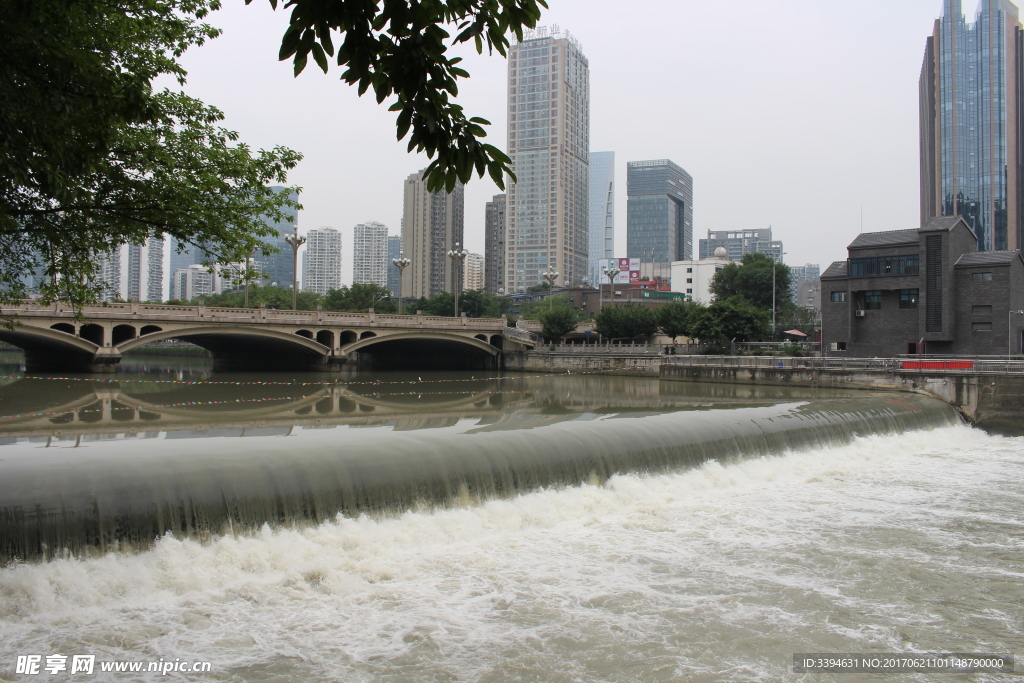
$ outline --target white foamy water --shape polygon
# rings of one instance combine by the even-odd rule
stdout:
[[[99,660],[209,660],[212,674],[94,675],[90,680],[410,681],[670,681],[831,680],[823,675],[801,677],[790,671],[793,652],[986,651],[1024,655],[1024,487],[1024,439],[996,438],[963,426],[894,436],[862,438],[845,447],[721,464],[661,476],[616,476],[603,485],[551,490],[454,509],[379,519],[343,519],[313,528],[275,530],[203,544],[166,538],[148,552],[13,567],[0,571],[0,678],[12,680],[15,654],[96,654]],[[904,675],[900,680],[931,680],[927,675]],[[836,681],[876,680],[847,674]]]

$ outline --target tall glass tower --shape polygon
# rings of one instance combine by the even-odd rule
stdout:
[[[600,260],[614,258],[614,152],[591,152],[589,156],[590,171],[589,208],[588,276],[591,285],[599,285],[602,280],[599,264]]]
[[[1024,223],[1022,219],[1022,143],[1024,139],[1022,100],[1024,93],[1024,37],[1016,6],[1008,0],[982,0],[973,23],[965,21],[960,0],[944,0],[943,15],[935,21],[933,33],[927,40],[920,82],[921,181],[921,225],[936,216],[962,215],[978,236],[980,251],[1019,248],[1024,240]]]
[[[639,258],[642,263],[660,264],[666,267],[670,262],[690,259],[693,251],[693,180],[689,173],[670,160],[663,159],[627,162],[627,255],[631,258]]]
[[[542,283],[548,268],[561,274],[557,284],[578,285],[587,275],[589,248],[589,64],[577,40],[553,26],[525,32],[523,40],[510,47],[508,61],[509,151],[517,181],[509,186],[506,211],[505,288],[510,295]]]

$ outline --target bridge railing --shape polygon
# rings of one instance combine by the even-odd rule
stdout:
[[[412,327],[454,329],[475,329],[492,331],[505,326],[505,318],[480,318],[433,316],[414,314],[407,315],[328,311],[297,311],[262,308],[242,308],[129,303],[90,304],[77,310],[87,320],[145,320],[194,318],[208,323],[223,320],[318,326],[335,326],[354,325],[372,327]],[[76,311],[70,306],[60,302],[45,306],[29,300],[19,306],[5,307],[3,311],[22,317],[72,317]]]
[[[990,374],[1024,373],[1024,359],[999,358],[977,358],[969,360],[962,358],[933,358],[922,360],[907,358],[843,358],[758,356],[724,356],[676,355],[664,357],[664,364],[695,367],[756,368],[847,370],[894,373],[899,372],[948,372]]]

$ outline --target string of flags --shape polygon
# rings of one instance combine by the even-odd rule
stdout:
[[[200,380],[146,379],[111,378],[88,378],[53,376],[18,376],[14,375],[0,376],[0,380],[10,380],[14,379],[88,382],[103,383],[171,384],[188,386],[207,385],[244,386],[352,386],[409,385],[478,382],[489,382],[505,380],[531,379],[544,377],[578,375],[596,375],[617,371],[609,368],[609,370],[598,370],[511,376],[449,379],[383,380],[307,382],[285,381],[222,381]]]

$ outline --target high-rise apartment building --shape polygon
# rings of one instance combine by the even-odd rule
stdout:
[[[599,260],[613,258],[614,246],[614,152],[591,152],[589,156],[589,199],[588,274],[589,282],[594,285],[600,284],[602,276],[599,265]]]
[[[431,297],[444,291],[453,292],[461,280],[461,268],[455,268],[446,253],[463,243],[464,221],[464,189],[462,183],[458,183],[451,194],[443,192],[429,193],[421,171],[410,176],[405,180],[402,231],[402,249],[411,262],[403,275],[402,296],[408,298]]]
[[[109,301],[114,299],[158,302],[164,300],[164,240],[156,237],[151,237],[143,244],[134,244],[124,245],[107,254],[99,257],[98,281],[102,283],[104,290],[100,295],[100,300]]]
[[[943,0],[943,14],[934,24],[933,34],[927,40],[920,80],[921,225],[938,216],[962,216],[977,236],[980,250],[1004,250],[1024,247],[1024,178],[1021,173],[1024,160],[1024,37],[1016,6],[1008,0],[982,0],[973,23],[965,21],[960,0]]]
[[[509,153],[517,180],[508,189],[506,220],[505,290],[514,293],[543,282],[543,276],[549,269],[561,273],[560,284],[579,284],[587,276],[589,224],[589,64],[577,40],[555,27],[541,27],[525,33],[524,40],[511,46],[508,53]]]
[[[322,227],[308,231],[307,236],[306,249],[303,261],[303,290],[323,294],[342,286],[342,234],[332,227]],[[292,247],[288,247],[290,253]]]
[[[492,201],[486,203],[485,212],[485,286],[488,293],[493,294],[505,293],[506,219],[506,194],[493,195]]]
[[[722,247],[726,249],[728,258],[738,261],[746,254],[755,253],[764,253],[777,262],[782,262],[784,249],[782,241],[774,240],[772,236],[772,227],[765,229],[731,231],[708,231],[708,239],[699,239],[699,259],[706,259],[714,256],[717,248]]]
[[[670,160],[663,159],[627,162],[627,253],[630,258],[639,258],[642,263],[663,264],[666,269],[671,262],[691,259],[693,248],[693,193],[692,178],[686,171]]]
[[[462,289],[465,291],[483,289],[485,280],[485,260],[483,254],[471,253],[463,260],[463,268],[464,272]]]
[[[276,231],[276,236],[272,235],[263,240],[279,250],[275,253],[261,253],[258,257],[259,261],[263,263],[263,281],[268,284],[287,288],[291,287],[293,280],[293,249],[284,239],[286,235],[296,230],[297,213],[294,208],[286,207],[285,213],[292,220],[272,221],[266,216],[263,220]],[[287,188],[280,186],[274,186],[270,188],[279,193],[284,192]],[[297,200],[297,194],[293,191],[288,194],[292,200]]]
[[[401,254],[401,235],[394,235],[387,238],[387,286],[393,297],[399,297],[399,286],[400,274],[398,269],[394,264],[394,260],[400,258]]]
[[[201,264],[193,264],[186,267],[175,270],[172,275],[171,288],[171,298],[183,301],[189,301],[204,296],[221,293],[226,283],[216,271],[212,273]]]
[[[388,245],[387,227],[383,224],[378,222],[369,222],[356,225],[354,229],[353,270],[353,283],[366,284],[374,284],[387,287]]]

